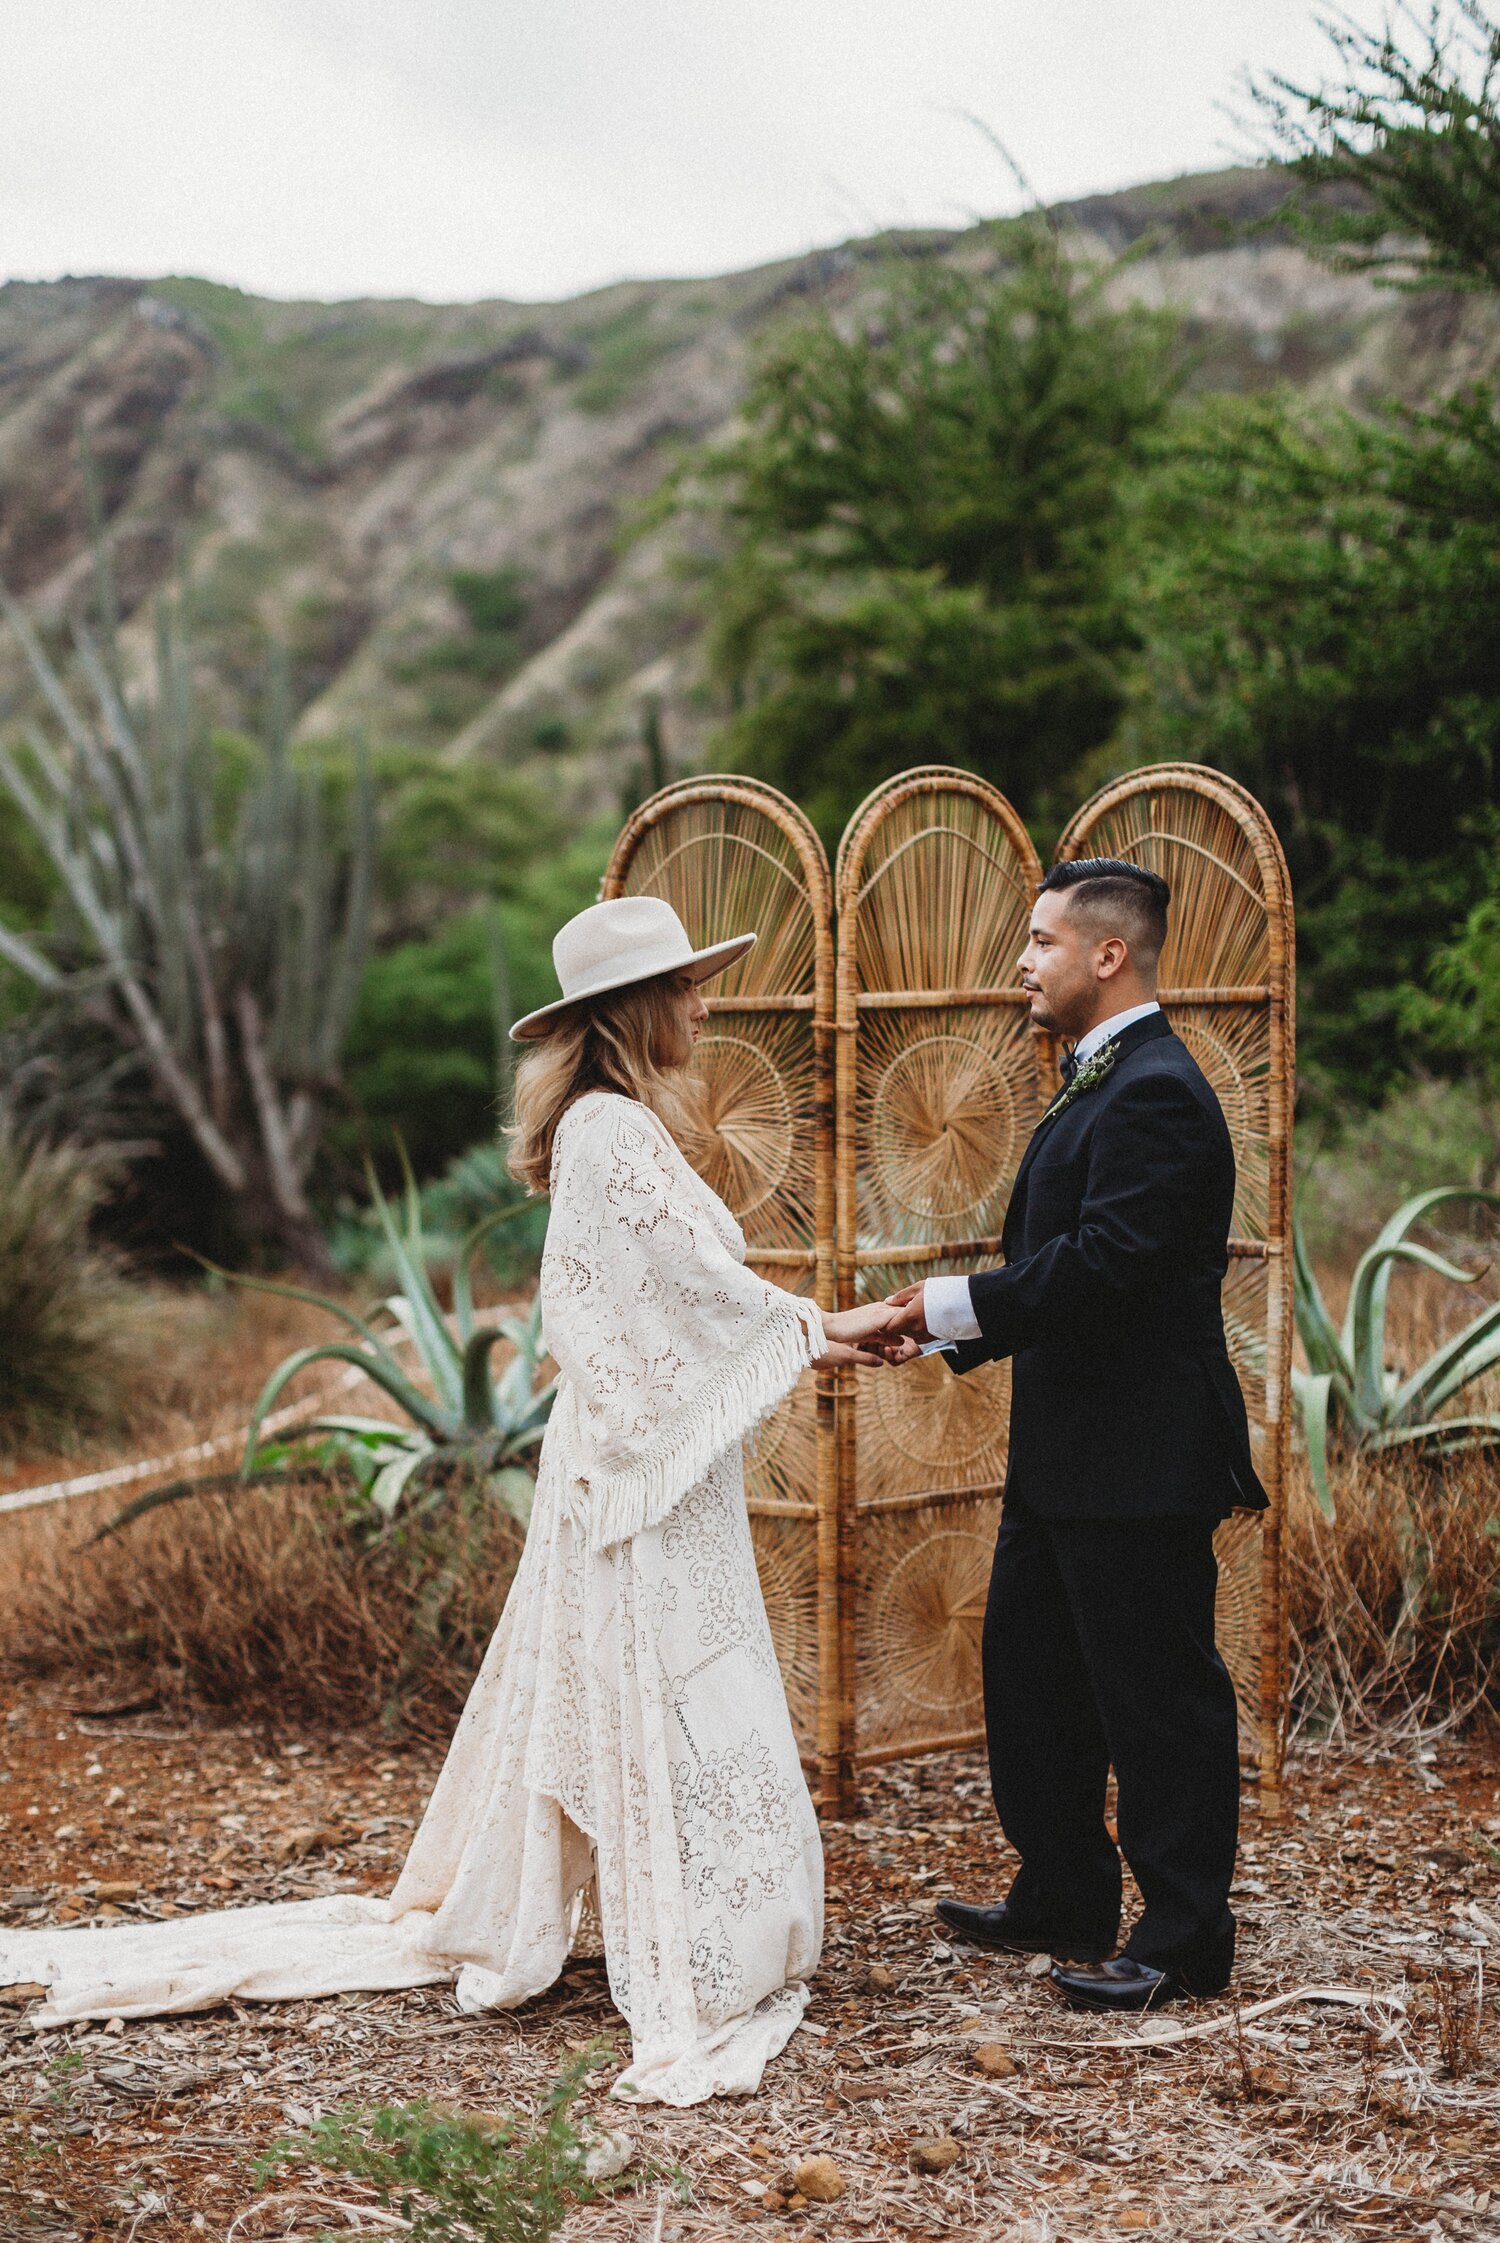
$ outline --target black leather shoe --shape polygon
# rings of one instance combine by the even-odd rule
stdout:
[[[1122,1955],[1106,1961],[1072,1964],[1055,1963],[1048,1976],[1072,2007],[1101,2012],[1141,2011],[1178,1997],[1185,1989],[1177,1976]]]
[[[990,1950],[1026,1954],[1054,1954],[1092,1963],[1112,1952],[1114,1938],[1075,1937],[1058,1928],[1043,1927],[1017,1918],[1005,1903],[992,1907],[976,1907],[954,1901],[938,1900],[935,1912],[944,1924],[966,1942]]]

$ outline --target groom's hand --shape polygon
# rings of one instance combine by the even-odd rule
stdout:
[[[908,1339],[920,1345],[935,1337],[927,1327],[924,1311],[924,1285],[920,1282],[888,1295],[886,1304],[899,1312],[887,1327],[883,1337],[888,1340]]]

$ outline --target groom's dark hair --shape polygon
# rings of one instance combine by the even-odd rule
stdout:
[[[1115,858],[1077,858],[1053,865],[1037,892],[1067,892],[1070,911],[1083,911],[1101,931],[1121,934],[1128,943],[1134,963],[1144,971],[1153,972],[1167,935],[1170,892],[1167,882],[1159,875],[1129,861]]]

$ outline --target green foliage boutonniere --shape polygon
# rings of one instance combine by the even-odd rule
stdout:
[[[1110,1071],[1116,1060],[1116,1046],[1111,1038],[1100,1046],[1076,1071],[1070,1081],[1065,1084],[1046,1111],[1044,1119],[1054,1118],[1077,1098],[1098,1085]]]

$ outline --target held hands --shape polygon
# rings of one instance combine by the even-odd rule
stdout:
[[[882,1366],[889,1359],[882,1341],[893,1319],[893,1311],[887,1303],[882,1301],[823,1316],[823,1330],[829,1344],[824,1354],[816,1359],[816,1367],[829,1368],[850,1364]]]
[[[896,1360],[907,1360],[935,1336],[926,1325],[924,1305],[924,1285],[920,1281],[888,1296],[885,1305],[895,1313],[885,1335],[887,1342],[905,1341],[910,1343],[910,1352],[892,1358]]]
[[[892,1295],[889,1299],[823,1317],[823,1328],[830,1346],[818,1360],[818,1367],[833,1367],[851,1363],[867,1365],[903,1364],[920,1355],[921,1343],[931,1337],[922,1315],[922,1286],[918,1283]]]

